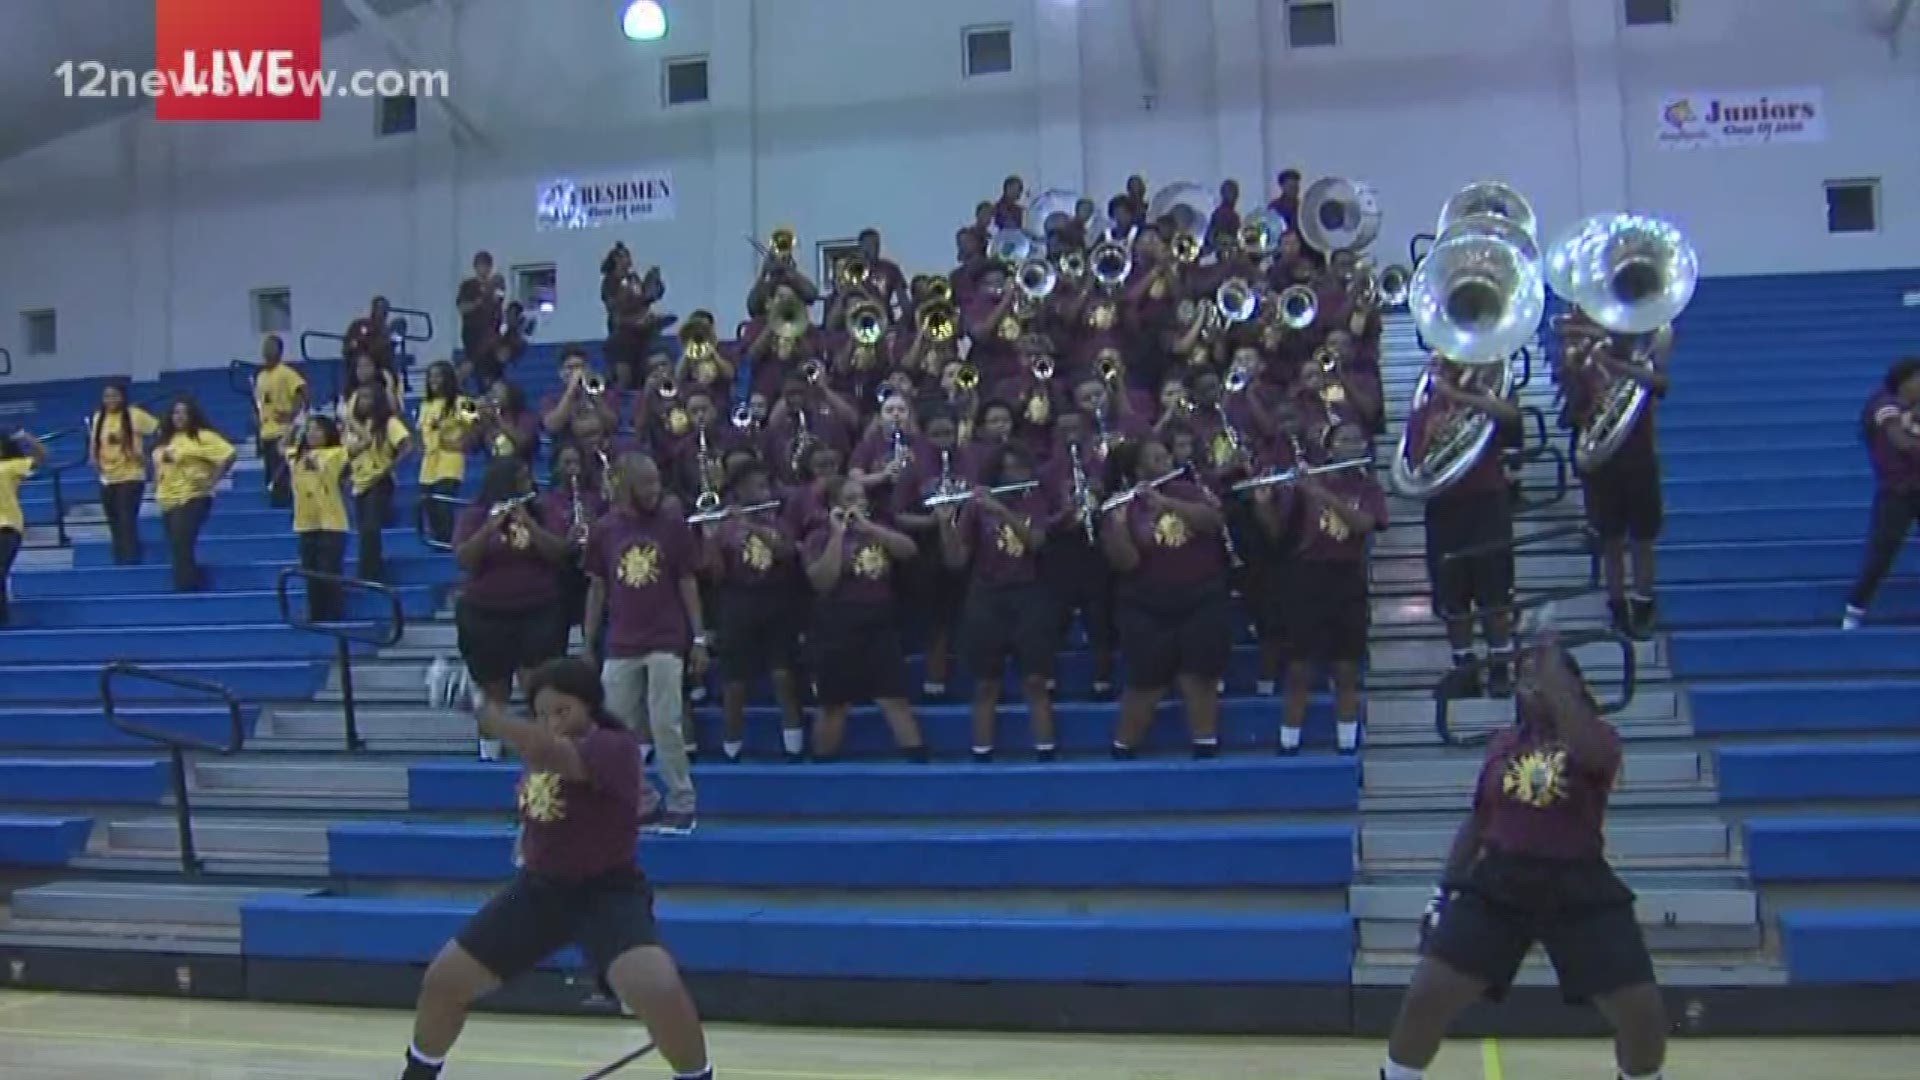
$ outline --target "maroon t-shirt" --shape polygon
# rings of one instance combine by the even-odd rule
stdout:
[[[640,795],[640,748],[637,738],[623,727],[598,727],[573,742],[587,775],[581,780],[565,779],[554,773],[526,771],[516,787],[516,809],[522,825],[522,856],[527,872],[576,881],[634,867],[637,848]]]
[[[894,561],[880,542],[850,527],[842,538],[842,571],[834,587],[823,595],[823,599],[837,603],[872,606],[891,603],[894,597],[893,579]],[[808,565],[817,560],[826,549],[831,537],[831,527],[823,523],[808,536],[803,546],[803,557]]]
[[[583,563],[588,573],[606,583],[608,618],[606,655],[613,658],[632,658],[654,653],[686,653],[692,633],[679,591],[680,580],[695,573],[698,563],[697,542],[682,516],[677,516],[664,501],[653,513],[638,512],[629,507],[619,508],[601,518],[592,531]]]
[[[1217,532],[1200,533],[1172,511],[1155,511],[1143,496],[1128,503],[1123,510],[1140,560],[1129,579],[1161,590],[1212,585],[1223,582],[1226,565],[1224,546]],[[1160,486],[1161,494],[1181,502],[1206,502],[1201,486],[1183,477]]]
[[[467,603],[488,611],[522,611],[552,602],[559,596],[557,566],[539,554],[525,528],[509,524],[499,529],[487,542],[478,566],[469,573],[462,595]],[[456,547],[464,544],[480,531],[488,519],[489,508],[476,506],[465,508],[456,519],[453,540]],[[565,531],[565,518],[549,518],[544,510],[539,515],[544,528]]]
[[[1475,789],[1474,812],[1482,824],[1484,842],[1505,853],[1564,859],[1596,859],[1604,856],[1603,824],[1610,791],[1616,782],[1619,738],[1611,726],[1603,724],[1607,739],[1616,749],[1609,763],[1583,761],[1552,737],[1551,732],[1523,722],[1497,733],[1491,742]]]
[[[1500,449],[1509,444],[1518,429],[1511,425],[1497,424],[1491,442],[1461,479],[1431,500],[1429,504],[1506,490],[1508,485]],[[1408,422],[1408,453],[1414,460],[1418,460],[1428,447],[1430,435],[1448,411],[1472,408],[1458,403],[1442,402],[1436,397],[1434,402],[1411,417]]]
[[[719,581],[726,586],[752,589],[788,581],[792,570],[791,551],[782,555],[773,516],[762,514],[757,518],[737,517],[724,520],[716,530],[711,542],[718,553]]]
[[[1890,420],[1913,428],[1906,418],[1908,414],[1896,397],[1883,389],[1871,395],[1862,413],[1862,424],[1877,485],[1881,490],[1903,493],[1920,491],[1920,455],[1904,452],[1892,443],[1882,428],[1882,424]]]
[[[482,300],[471,310],[461,314],[462,341],[473,346],[483,344],[498,333],[501,316],[499,296],[488,283],[483,283],[477,278],[469,277],[462,281],[456,296],[456,306]]]
[[[573,486],[562,481],[542,495],[538,501],[542,522],[552,531],[561,535],[570,535],[579,523],[577,519]],[[606,512],[607,504],[599,488],[591,483],[582,483],[578,495],[578,515],[589,528]]]
[[[1368,534],[1355,532],[1347,521],[1319,499],[1301,493],[1303,515],[1297,555],[1305,561],[1358,561],[1366,558]],[[1388,512],[1384,493],[1370,470],[1357,468],[1323,475],[1317,478],[1328,495],[1352,508],[1362,511],[1374,518],[1376,532],[1388,525]]]
[[[513,417],[504,416],[500,417],[500,427],[513,433],[513,439],[505,438],[505,431],[495,430],[485,441],[488,455],[496,458],[512,456],[516,453],[516,439],[519,455],[531,462],[540,448],[540,435],[543,429],[542,417],[530,408]]]
[[[797,418],[791,410],[786,410],[776,419],[767,424],[761,435],[761,447],[764,458],[784,477],[789,478],[794,445],[799,426]],[[852,430],[845,420],[824,403],[816,403],[807,408],[807,433],[814,441],[837,449],[844,455],[850,451],[853,441]]]
[[[1023,541],[1017,531],[999,515],[985,510],[974,502],[964,503],[957,525],[972,554],[972,581],[977,585],[992,588],[1032,584],[1039,579],[1039,552]],[[1050,498],[1039,488],[1027,492],[1000,497],[1001,501],[1024,520],[1030,533],[1044,531],[1054,512]]]

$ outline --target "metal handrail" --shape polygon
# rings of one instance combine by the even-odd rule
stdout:
[[[1429,232],[1421,232],[1411,237],[1408,244],[1409,264],[1416,271],[1437,239],[1437,235]]]
[[[187,781],[185,752],[190,749],[229,757],[244,746],[245,728],[240,702],[230,689],[218,683],[160,671],[123,661],[109,664],[102,669],[98,687],[105,717],[114,728],[134,737],[158,742],[168,747],[182,868],[186,875],[198,875],[204,868],[195,851],[191,823],[190,795]],[[189,734],[165,730],[119,715],[113,689],[115,677],[137,679],[191,691],[220,699],[228,709],[228,736],[224,743],[214,743]]]
[[[4,347],[0,347],[0,377],[10,376],[13,372],[13,360],[11,352]]]
[[[1543,460],[1551,461],[1555,478],[1551,493],[1536,499],[1519,498],[1514,501],[1513,510],[1515,514],[1526,513],[1556,505],[1565,500],[1570,490],[1569,460],[1552,441],[1548,433],[1545,412],[1535,406],[1522,406],[1523,419],[1532,419],[1536,437],[1532,445],[1503,452],[1503,463],[1521,465]]]
[[[1516,354],[1507,361],[1510,365],[1515,357],[1519,359],[1521,366],[1520,374],[1514,379],[1511,388],[1511,392],[1516,393],[1524,389],[1530,384],[1533,374],[1533,362],[1532,351],[1523,346]]]
[[[463,498],[423,492],[417,502],[415,514],[415,528],[417,536],[425,546],[432,550],[448,552],[454,550],[454,544],[449,541],[441,541],[432,535],[429,526],[428,507],[433,503],[443,503],[459,510],[472,505],[471,501]]]
[[[1616,645],[1621,650],[1622,680],[1618,696],[1609,700],[1596,700],[1598,711],[1602,716],[1618,714],[1631,705],[1637,692],[1638,660],[1634,640],[1611,629],[1559,634],[1561,645],[1570,651],[1594,644],[1606,642]],[[1509,663],[1515,658],[1486,656],[1474,659],[1453,669],[1436,684],[1433,691],[1435,707],[1434,719],[1436,732],[1442,744],[1463,747],[1479,746],[1488,741],[1495,732],[1486,731],[1457,734],[1451,728],[1452,688],[1456,681],[1497,663]]]
[[[400,336],[406,341],[420,343],[431,341],[435,336],[434,324],[431,313],[418,309],[388,306],[389,316],[398,315],[406,316],[410,320],[417,318],[425,325],[424,332],[415,332],[413,323],[409,320]]]
[[[1448,553],[1439,560],[1439,575],[1443,581],[1467,560],[1506,549],[1517,553],[1521,548],[1538,546],[1574,537],[1579,537],[1589,564],[1585,583],[1542,590],[1500,606],[1475,612],[1436,612],[1437,617],[1448,621],[1476,614],[1482,618],[1504,614],[1512,616],[1526,610],[1561,600],[1590,594],[1601,590],[1601,571],[1598,538],[1588,524],[1576,523],[1510,539],[1488,541]],[[1436,586],[1436,592],[1445,593]]]
[[[300,567],[290,567],[281,571],[276,580],[276,597],[282,622],[292,629],[325,635],[335,639],[340,667],[347,749],[353,751],[364,749],[366,743],[359,737],[352,678],[352,645],[358,643],[383,648],[398,644],[405,631],[404,609],[398,594],[385,584],[308,570]],[[390,618],[377,634],[359,632],[360,623],[317,623],[294,615],[288,585],[296,578],[304,579],[309,589],[316,583],[336,586],[346,593],[357,591],[384,597],[389,604]]]

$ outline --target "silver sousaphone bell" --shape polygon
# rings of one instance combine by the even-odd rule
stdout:
[[[1359,251],[1371,244],[1381,229],[1381,215],[1377,194],[1371,183],[1330,176],[1314,182],[1301,196],[1297,225],[1303,241],[1326,256],[1338,251]]]

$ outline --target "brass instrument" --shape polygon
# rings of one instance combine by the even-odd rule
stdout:
[[[887,313],[879,303],[869,300],[862,300],[849,305],[845,320],[846,331],[857,344],[870,347],[878,344],[884,338],[887,328]]]
[[[1157,192],[1148,203],[1147,220],[1153,222],[1170,221],[1175,233],[1169,249],[1175,261],[1186,266],[1197,262],[1202,253],[1213,207],[1212,193],[1197,183],[1183,181],[1171,184]]]
[[[810,385],[819,385],[826,376],[826,367],[817,359],[809,359],[800,366],[800,373],[803,379]]]
[[[775,300],[768,310],[768,322],[777,338],[787,341],[794,341],[804,336],[811,326],[806,304],[797,297],[787,296]]]
[[[1181,467],[1108,498],[1100,506],[1100,513],[1107,513],[1131,503],[1138,495],[1142,489],[1156,489],[1167,483],[1186,475],[1187,469]]]
[[[957,310],[950,300],[931,300],[920,308],[918,318],[918,330],[934,343],[942,344],[954,341],[958,337],[959,327]]]
[[[791,226],[780,226],[771,231],[769,242],[769,252],[774,257],[787,262],[792,262],[797,240],[795,232]]]
[[[1087,256],[1089,271],[1095,282],[1109,291],[1115,291],[1123,286],[1132,273],[1133,261],[1130,247],[1122,240],[1110,236],[1097,243]]]
[[[1240,493],[1267,486],[1292,483],[1306,476],[1316,476],[1354,469],[1371,467],[1372,463],[1369,458],[1354,458],[1316,466],[1299,466],[1240,481],[1230,486],[1233,492]]]
[[[945,276],[930,276],[925,289],[924,302],[930,304],[951,304],[954,298],[952,284]]]
[[[1096,365],[1096,371],[1101,382],[1111,385],[1116,383],[1123,377],[1124,369],[1121,361],[1113,356],[1108,355],[1101,357]]]
[[[1435,228],[1436,235],[1443,235],[1466,218],[1484,215],[1501,219],[1518,231],[1531,237],[1537,235],[1537,218],[1528,200],[1516,189],[1502,181],[1480,181],[1468,185],[1453,195],[1444,205]]]
[[[1298,217],[1298,225],[1302,240],[1310,247],[1327,255],[1340,251],[1359,251],[1373,242],[1380,230],[1381,216],[1377,196],[1371,185],[1364,182],[1329,177],[1316,181],[1301,196]]]
[[[577,473],[569,478],[571,523],[569,533],[569,540],[576,548],[584,549],[590,536],[591,522],[587,520],[587,514],[581,490],[580,477]]]
[[[661,382],[656,391],[657,396],[663,400],[675,400],[678,396],[678,386],[672,379],[666,379]]]
[[[1242,223],[1238,233],[1238,240],[1242,249],[1257,259],[1270,258],[1276,253],[1288,228],[1285,218],[1276,211],[1268,209]]]
[[[1077,285],[1086,277],[1088,270],[1087,258],[1084,253],[1076,251],[1068,251],[1059,256],[1055,264],[1059,275],[1069,282]]]
[[[718,508],[722,500],[720,493],[713,488],[711,479],[712,465],[708,435],[707,424],[701,422],[696,429],[697,444],[696,451],[696,468],[700,490],[695,499],[695,511],[705,512]]]
[[[1016,267],[1029,261],[1033,256],[1038,245],[1032,236],[1021,229],[1009,227],[997,229],[989,240],[988,255],[993,261],[1008,267]]]
[[[678,333],[682,346],[683,365],[690,365],[695,381],[704,384],[713,382],[719,373],[714,362],[718,351],[716,334],[712,324],[703,319],[692,319],[682,326]]]
[[[1459,364],[1501,365],[1535,336],[1545,309],[1545,283],[1531,229],[1533,218],[1531,208],[1505,185],[1483,184],[1467,189],[1448,202],[1449,209],[1489,202],[1505,207],[1505,214],[1480,212],[1442,217],[1447,225],[1410,281],[1407,303],[1418,333],[1436,353]]]
[[[872,268],[861,255],[849,255],[839,260],[836,267],[835,281],[842,290],[851,290],[865,286],[872,274]]]
[[[466,397],[461,397],[456,400],[454,410],[459,419],[470,424],[477,423],[483,415],[482,404],[474,399]],[[487,402],[487,406],[492,406],[492,402]]]
[[[750,403],[741,401],[733,410],[730,419],[731,424],[736,430],[747,431],[757,426],[757,421]]]
[[[1378,298],[1382,305],[1389,308],[1401,307],[1407,303],[1412,275],[1412,271],[1403,265],[1395,264],[1387,267],[1379,273],[1377,280]]]
[[[1033,258],[1020,264],[1015,276],[1015,285],[1023,299],[1037,306],[1051,295],[1058,285],[1059,273],[1053,264],[1042,258]]]
[[[923,504],[925,508],[932,509],[942,506],[962,504],[971,501],[975,498],[975,492],[971,489],[931,495],[925,499]],[[988,494],[995,497],[1026,492],[1040,487],[1038,479],[1001,485],[987,489]]]
[[[1228,324],[1237,324],[1247,322],[1253,319],[1258,309],[1258,292],[1245,278],[1235,277],[1223,283],[1216,292],[1214,306],[1220,320]]]
[[[696,525],[720,522],[735,517],[746,516],[778,510],[784,505],[780,500],[769,500],[763,502],[739,506],[725,507],[714,506],[707,509],[698,511],[685,519],[688,525]]]
[[[1319,314],[1317,295],[1311,287],[1303,284],[1290,286],[1280,294],[1277,305],[1279,321],[1290,330],[1299,331],[1307,329],[1313,325]]]
[[[1185,232],[1177,234],[1169,249],[1176,263],[1184,265],[1190,265],[1198,261],[1203,251],[1203,242],[1198,235]]]
[[[1460,406],[1439,397],[1432,384],[1436,378],[1457,379],[1462,386],[1502,398],[1510,395],[1514,378],[1512,365],[1504,360],[1493,364],[1463,365],[1442,359],[1422,373],[1414,391],[1409,419],[1395,450],[1390,473],[1393,488],[1403,496],[1427,500],[1459,482],[1491,447],[1498,428],[1494,418],[1476,409]],[[1415,419],[1431,409],[1442,410],[1426,421],[1431,425],[1421,455],[1415,459],[1411,444]]]
[[[969,363],[962,363],[955,373],[953,379],[955,388],[963,393],[972,391],[978,387],[980,377],[978,368]]]
[[[1252,372],[1247,366],[1240,364],[1235,364],[1227,373],[1223,380],[1223,387],[1228,394],[1236,394],[1244,392],[1250,387],[1252,380]]]
[[[603,395],[606,389],[605,379],[597,373],[588,373],[581,381],[581,390],[588,396],[597,397]]]
[[[1043,382],[1051,380],[1056,372],[1056,367],[1052,357],[1045,355],[1035,356],[1030,367],[1031,373],[1036,380]]]

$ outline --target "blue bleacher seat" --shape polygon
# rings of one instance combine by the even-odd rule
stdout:
[[[0,869],[35,867],[63,867],[84,849],[92,828],[92,820],[85,817],[69,817],[0,815]]]
[[[1797,816],[1758,818],[1747,822],[1747,846],[1750,871],[1756,881],[1781,882],[1847,881],[1851,882],[1902,881],[1920,882],[1920,818],[1908,816],[1836,817]]]
[[[778,765],[739,764],[697,769],[703,814],[780,818],[801,810],[813,817],[986,817],[1134,813],[1175,814],[1350,810],[1358,806],[1358,765],[1352,758],[1305,757],[1290,759],[1166,762],[951,765],[833,764],[800,769]],[[416,811],[493,811],[511,808],[518,768],[503,764],[431,762],[409,768],[409,806]]]
[[[1785,910],[1778,915],[1784,956],[1791,982],[1803,984],[1887,984],[1920,982],[1920,907],[1863,910]]]
[[[69,597],[86,598],[159,595],[171,591],[169,567],[158,564],[122,567],[94,567],[78,570],[51,570],[20,574],[15,577],[15,598],[22,600]],[[202,566],[208,566],[212,594],[236,592],[271,592],[289,560],[209,564],[202,558]],[[386,581],[395,587],[444,586],[458,579],[458,571],[442,552],[396,556],[390,553],[386,557]]]
[[[1912,671],[1915,657],[1920,657],[1920,627],[1870,627],[1852,631],[1839,630],[1836,617],[1833,627],[1816,629],[1740,629],[1678,632],[1671,636],[1669,664],[1676,677],[1686,679],[1762,677],[1792,673],[1797,675],[1904,674]]]
[[[108,760],[0,757],[0,791],[8,802],[74,805],[158,805],[169,790],[169,773],[166,761],[158,759]]]
[[[260,661],[154,664],[149,666],[184,677],[219,682],[243,700],[260,701],[310,699],[325,683],[329,661],[264,660]],[[99,702],[101,664],[28,664],[0,663],[0,703]],[[205,700],[204,696],[169,686],[144,681],[130,682],[116,689],[117,699],[128,702]]]
[[[1785,683],[1779,681],[1703,683],[1687,690],[1693,729],[1701,735],[1752,735],[1801,732],[1920,731],[1920,681],[1894,680],[1810,680]]]
[[[1723,747],[1715,752],[1720,798],[1729,803],[1920,798],[1920,742],[1820,743]]]
[[[0,748],[52,749],[73,750],[152,748],[152,742],[125,734],[110,724],[97,704],[72,708],[19,708],[0,712]],[[231,722],[225,709],[191,707],[168,709],[143,708],[122,710],[122,714],[147,726],[188,735],[209,742],[224,742]],[[258,708],[245,709],[242,716],[248,731],[257,717]]]
[[[81,597],[23,599],[13,604],[11,629],[104,629],[130,627],[199,627],[277,623],[281,618],[278,597],[272,590],[134,595],[106,603]],[[383,621],[390,618],[390,608],[383,597],[355,589],[345,596],[348,620]],[[411,619],[431,616],[439,607],[440,589],[430,586],[410,586],[397,589],[404,613]],[[297,581],[288,589],[295,614],[304,614],[304,582]]]
[[[144,662],[190,662],[198,660],[281,660],[303,657],[332,657],[336,649],[334,638],[293,629],[274,618],[274,622],[251,625],[196,626],[184,632],[158,633],[143,627],[92,629],[10,629],[0,637],[0,664],[11,665],[37,661],[51,663],[88,661],[106,663],[137,655]],[[373,647],[355,644],[356,652],[372,654]]]

